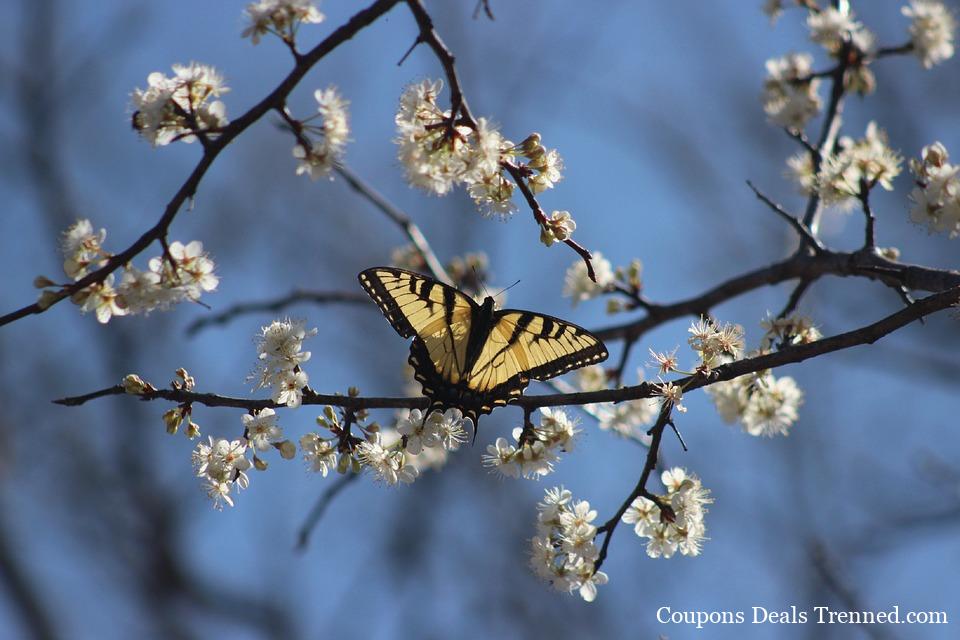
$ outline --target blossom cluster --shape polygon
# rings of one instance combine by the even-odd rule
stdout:
[[[939,141],[923,148],[920,160],[911,159],[910,167],[918,183],[909,196],[913,204],[910,214],[911,220],[915,223],[925,225],[930,233],[947,233],[951,239],[960,235],[960,165],[950,165],[948,151]]]
[[[313,180],[328,175],[335,164],[342,156],[350,133],[347,107],[350,103],[342,98],[334,85],[322,90],[318,90],[313,94],[319,106],[317,115],[321,120],[319,125],[309,124],[309,120],[304,122],[303,134],[310,142],[309,150],[300,142],[293,148],[293,154],[300,162],[296,171],[297,175],[306,174]],[[317,139],[309,140],[310,134],[315,134]]]
[[[306,330],[303,321],[286,319],[273,321],[270,325],[263,326],[257,338],[258,366],[250,378],[256,381],[256,388],[271,388],[274,402],[293,408],[299,407],[302,401],[303,390],[308,382],[308,376],[300,366],[312,356],[310,351],[302,351],[303,341],[317,334],[317,329]]]
[[[812,57],[808,54],[792,53],[784,57],[767,60],[766,65],[768,75],[764,82],[762,100],[764,110],[772,123],[784,127],[800,131],[810,119],[817,115],[822,107],[822,102],[818,94],[820,79],[812,76]]]
[[[728,323],[721,324],[711,318],[702,317],[697,321],[693,322],[688,331],[689,335],[688,344],[692,350],[697,353],[700,359],[699,370],[707,372],[716,366],[742,358],[744,346],[744,331],[742,326]],[[663,372],[665,363],[661,362],[661,371]]]
[[[785,347],[811,343],[821,339],[822,335],[818,328],[813,323],[811,318],[797,314],[792,314],[782,317],[769,316],[761,322],[761,326],[766,331],[761,341],[761,350],[780,349]]]
[[[648,540],[646,551],[651,558],[671,558],[678,550],[682,555],[693,556],[699,555],[706,531],[704,520],[707,505],[713,502],[710,493],[696,476],[678,466],[662,472],[661,480],[667,490],[666,496],[655,496],[657,502],[641,495],[635,499],[621,517],[622,522],[634,525],[634,530],[637,535]]]
[[[332,433],[332,437],[325,437],[316,432],[307,433],[299,440],[304,459],[312,470],[326,476],[332,469],[342,474],[351,471],[358,474],[366,467],[381,481],[388,485],[413,482],[425,469],[442,467],[448,452],[457,450],[467,439],[466,430],[472,428],[472,421],[455,408],[444,412],[434,411],[427,414],[417,409],[401,414],[394,429],[381,429],[377,424],[363,425],[363,415],[356,417],[355,426],[366,435],[363,439],[353,438],[332,407],[327,406],[317,421],[320,426]]]
[[[149,259],[147,271],[142,271],[130,264],[124,266],[119,285],[115,285],[114,273],[109,275],[103,280],[85,287],[72,296],[73,302],[81,306],[83,312],[94,312],[99,322],[107,323],[111,317],[150,312],[157,309],[165,309],[184,300],[197,301],[204,292],[215,291],[220,279],[213,273],[215,266],[199,241],[193,241],[185,245],[177,241],[169,244],[167,254]],[[89,220],[81,218],[64,232],[61,242],[61,248],[64,258],[63,268],[66,275],[76,282],[106,264],[112,255],[102,247],[107,234],[105,228],[95,232]],[[39,305],[48,305],[62,296],[56,290],[46,289],[41,293]],[[55,283],[43,276],[35,280],[39,287],[55,287]]]
[[[192,454],[193,465],[197,476],[202,479],[209,497],[213,500],[215,508],[222,509],[223,503],[234,506],[230,493],[233,488],[244,489],[249,486],[249,478],[245,472],[253,465],[247,457],[248,443],[245,439],[232,440],[209,437],[208,443],[199,442]]]
[[[596,526],[591,524],[597,514],[586,500],[574,500],[571,492],[559,486],[546,490],[544,499],[538,506],[537,535],[531,539],[531,551],[530,566],[537,576],[549,582],[556,590],[570,592],[577,591],[585,601],[592,602],[597,596],[597,587],[607,583],[608,578],[605,573],[596,569],[599,551],[594,542],[597,532]]]
[[[396,116],[398,156],[405,169],[408,182],[432,194],[445,195],[457,184],[464,185],[481,212],[487,215],[508,216],[518,210],[512,199],[515,185],[504,176],[502,163],[522,158],[527,161],[520,166],[531,192],[538,193],[554,186],[562,177],[563,163],[558,151],[543,147],[539,134],[534,133],[517,145],[506,139],[493,124],[484,118],[479,118],[475,128],[456,118],[455,114],[438,106],[438,98],[443,86],[442,81],[425,80],[405,88]],[[575,225],[565,222],[559,226],[560,233],[569,236]],[[570,220],[560,215],[558,221]]]
[[[517,427],[512,434],[514,443],[510,443],[506,438],[501,437],[488,447],[482,458],[484,465],[490,467],[503,476],[508,477],[540,478],[552,472],[561,452],[568,452],[572,450],[575,436],[579,433],[576,423],[561,409],[554,409],[545,406],[539,410],[541,415],[540,425],[527,430]]]
[[[941,0],[911,0],[909,6],[902,8],[903,15],[911,19],[909,30],[913,52],[920,60],[922,65],[928,69],[954,56],[954,39],[957,26],[956,18]]]
[[[241,37],[250,37],[253,44],[257,45],[263,35],[271,33],[276,35],[286,42],[292,43],[299,25],[307,23],[317,24],[323,21],[325,17],[316,7],[311,0],[262,0],[249,4],[244,11],[250,23],[242,33]]]
[[[787,376],[776,378],[770,370],[752,373],[727,381],[723,381],[712,384],[705,389],[723,420],[728,423],[739,422],[745,432],[754,436],[764,436],[787,435],[790,428],[798,419],[798,410],[803,400],[803,394],[793,378]]]
[[[562,295],[571,298],[572,305],[575,306],[579,303],[596,297],[605,292],[615,281],[615,274],[611,263],[599,252],[594,252],[592,258],[592,262],[594,269],[596,281],[591,280],[588,273],[587,265],[581,260],[576,261],[566,271]]]
[[[192,62],[187,65],[173,65],[173,78],[158,72],[151,73],[147,78],[148,88],[136,89],[131,96],[134,110],[133,127],[154,146],[162,146],[178,140],[191,143],[198,135],[213,136],[228,123],[224,104],[218,100],[210,100],[229,91],[219,73],[208,65]]]

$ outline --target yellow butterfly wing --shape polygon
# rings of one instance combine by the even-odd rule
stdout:
[[[504,395],[519,396],[530,379],[546,380],[574,369],[603,361],[609,356],[603,342],[584,329],[574,324],[549,316],[525,311],[505,310],[496,314],[487,339],[467,375],[467,386],[475,392],[497,395],[499,389]]]
[[[419,338],[437,374],[447,383],[456,384],[461,381],[466,364],[468,343],[475,302],[454,288],[413,272],[397,268],[375,267],[362,272],[358,275],[361,284],[397,332],[404,338],[414,337]]]

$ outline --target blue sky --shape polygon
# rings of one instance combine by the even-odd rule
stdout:
[[[68,410],[45,400],[114,384],[118,367],[163,385],[183,365],[205,390],[246,396],[255,359],[252,334],[271,318],[247,316],[189,339],[182,331],[190,321],[210,312],[197,305],[145,318],[122,318],[128,347],[122,350],[96,322],[67,304],[0,330],[4,367],[6,455],[0,509],[17,550],[69,638],[122,637],[143,629],[127,582],[100,556],[92,539],[122,546],[121,533],[95,533],[93,496],[60,465],[83,454],[113,464],[132,452],[148,460],[157,492],[179,504],[184,520],[176,546],[200,576],[289,603],[302,636],[518,637],[531,621],[550,621],[557,635],[602,631],[615,637],[701,637],[695,629],[657,625],[656,608],[728,610],[838,604],[814,572],[810,544],[820,539],[868,608],[942,610],[957,618],[958,519],[896,526],[898,518],[958,505],[958,490],[929,480],[924,461],[956,459],[956,321],[939,316],[878,343],[785,369],[807,392],[799,423],[788,438],[759,440],[722,424],[702,394],[693,394],[679,423],[690,451],[667,438],[665,460],[697,472],[717,499],[707,518],[710,538],[700,559],[650,560],[628,527],[617,530],[605,568],[611,579],[592,606],[539,585],[525,570],[525,541],[533,533],[534,505],[546,487],[562,483],[608,518],[635,484],[645,451],[598,430],[587,416],[579,447],[543,482],[499,480],[479,465],[480,452],[519,421],[521,412],[507,407],[485,420],[476,447],[461,450],[447,469],[408,488],[387,489],[362,478],[335,501],[305,554],[292,552],[297,529],[316,498],[330,482],[277,458],[225,512],[211,511],[191,475],[187,439],[163,435],[159,403],[131,408],[119,397]],[[497,20],[471,19],[473,1],[427,4],[456,59],[473,112],[493,119],[516,141],[536,130],[565,157],[565,180],[540,198],[545,208],[573,211],[580,243],[620,264],[641,258],[649,298],[670,302],[787,255],[796,241],[744,185],[748,178],[794,211],[803,205],[782,175],[784,159],[796,150],[786,135],[766,123],[758,98],[765,59],[791,51],[815,51],[795,11],[772,28],[756,2],[603,3],[491,2]],[[109,248],[124,248],[154,222],[199,155],[196,145],[152,149],[129,130],[129,93],[151,73],[191,59],[215,65],[226,76],[228,115],[237,116],[270,90],[290,65],[286,50],[268,39],[255,48],[240,38],[242,2],[196,3],[175,1],[137,6],[121,2],[60,8],[54,59],[71,80],[60,102],[64,126],[50,154],[63,169],[75,214],[107,228]],[[193,210],[179,214],[170,238],[201,239],[217,261],[222,286],[206,300],[216,311],[238,301],[273,297],[296,287],[356,291],[356,272],[387,261],[403,236],[338,180],[311,182],[293,175],[292,144],[268,118],[229,148],[204,181]],[[406,83],[440,76],[440,66],[423,46],[396,66],[415,36],[414,23],[402,5],[317,66],[290,100],[295,114],[309,113],[314,89],[335,83],[352,103],[348,164],[419,223],[442,260],[474,250],[488,253],[498,286],[521,280],[510,292],[510,305],[557,315],[591,328],[614,324],[599,302],[572,307],[560,294],[564,271],[577,257],[564,247],[544,248],[527,210],[507,222],[480,219],[462,191],[438,199],[407,187],[391,141],[396,100]],[[907,158],[937,138],[959,154],[957,60],[925,72],[913,58],[878,63],[876,96],[848,100],[843,132],[856,136],[875,118]],[[314,389],[333,392],[357,384],[370,395],[399,393],[407,346],[371,308],[298,307],[290,312],[321,330],[307,345],[314,355],[307,368]],[[34,299],[33,276],[60,273],[54,228],[24,167],[31,144],[11,98],[0,119],[6,180],[0,181],[4,312]],[[801,306],[828,335],[866,324],[897,309],[898,298],[878,284],[831,279],[817,283]],[[894,192],[876,195],[879,244],[899,246],[906,261],[955,268],[956,242],[929,235],[907,222],[909,175],[902,174]],[[719,318],[744,324],[750,346],[758,343],[763,313],[781,308],[791,288],[782,285],[751,294],[715,309]],[[906,39],[900,1],[853,3],[884,45]],[[710,628],[710,638],[814,637],[824,629],[744,626]],[[861,218],[831,213],[823,224],[824,240],[836,248],[858,247]],[[686,320],[646,334],[628,370],[643,366],[648,348],[669,349],[686,342]],[[327,22],[301,30],[304,45],[315,43],[360,6],[338,0],[322,4]],[[198,408],[196,418],[207,434],[239,434],[240,412]],[[251,628],[186,613],[192,628],[259,638]],[[4,25],[3,59],[22,65],[18,23]],[[313,413],[281,412],[281,423],[292,438],[313,427]],[[910,627],[908,638],[943,638],[937,627]],[[16,624],[10,605],[0,598],[0,628]],[[947,360],[946,373],[930,366],[931,360]],[[860,631],[833,628],[833,638]]]

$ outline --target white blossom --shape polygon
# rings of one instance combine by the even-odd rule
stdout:
[[[595,563],[600,554],[595,542],[597,531],[592,522],[597,514],[586,500],[574,501],[570,492],[559,486],[546,490],[544,499],[538,506],[537,535],[531,539],[530,567],[537,576],[549,582],[557,590],[571,592],[577,591],[585,601],[592,602],[597,594],[597,586],[607,583],[607,574],[597,571]]]
[[[126,315],[127,310],[118,305],[118,295],[113,286],[114,274],[109,274],[102,283],[94,283],[76,294],[78,300],[82,300],[81,305],[81,312],[94,312],[98,321],[102,324],[108,323],[111,317]]]
[[[338,457],[335,439],[325,439],[311,431],[300,438],[300,445],[303,456],[312,471],[320,473],[324,478],[332,470],[337,469]]]
[[[363,442],[357,447],[357,460],[363,465],[371,469],[379,479],[389,485],[395,485],[399,483],[412,483],[420,475],[417,467],[406,462],[403,452],[399,448],[387,447],[382,442],[380,434],[374,434],[371,439]]]
[[[211,101],[210,97],[218,97],[230,90],[224,86],[222,77],[210,66],[192,62],[188,65],[173,65],[174,77],[168,77],[159,72],[152,73],[147,77],[148,89],[136,89],[132,96],[134,112],[134,126],[142,136],[156,146],[162,146],[177,140],[192,142],[197,132],[204,131],[209,136],[213,136],[228,123],[224,104],[216,100]]]
[[[939,141],[923,148],[920,161],[911,160],[911,169],[916,177],[917,185],[910,194],[910,199],[913,205],[910,212],[910,218],[914,223],[925,225],[929,233],[946,233],[951,239],[960,235],[960,165],[950,165],[947,149]]]
[[[541,234],[540,239],[543,244],[549,247],[555,242],[563,242],[569,239],[572,235],[577,226],[571,215],[568,211],[554,211],[541,225]]]
[[[252,447],[257,450],[262,451],[268,450],[272,444],[280,442],[283,438],[283,431],[276,423],[277,417],[275,411],[270,408],[265,408],[253,414],[243,414],[242,419],[246,437]]]
[[[564,297],[571,297],[573,306],[581,302],[597,296],[605,290],[614,280],[614,273],[610,262],[604,258],[600,252],[595,252],[592,261],[596,278],[596,283],[589,278],[587,266],[582,260],[576,261],[566,272],[563,293]]]
[[[868,187],[878,184],[888,191],[893,189],[892,180],[900,173],[902,157],[888,147],[886,131],[878,128],[875,122],[871,121],[868,125],[864,138],[856,140],[846,137],[840,138],[838,151],[824,158],[817,180],[819,193],[825,203],[838,205],[843,209],[848,209],[854,204],[861,190],[861,181],[865,181]]]
[[[755,436],[787,435],[791,426],[797,421],[799,408],[803,400],[803,394],[792,377],[776,378],[770,371],[741,376],[729,381],[718,382],[707,387],[707,392],[724,421],[730,423],[738,421],[745,432]]]
[[[317,24],[324,20],[324,16],[316,7],[311,0],[261,0],[250,4],[246,7],[245,12],[250,22],[249,26],[243,31],[241,37],[250,37],[253,44],[258,44],[263,34],[274,33],[283,38],[292,39],[300,22]]]
[[[646,553],[652,558],[670,558],[679,550],[682,555],[694,556],[699,555],[706,531],[704,520],[707,505],[713,502],[710,493],[696,476],[679,467],[665,470],[661,475],[661,481],[667,491],[666,496],[656,496],[661,505],[643,496],[636,497],[621,518],[622,522],[634,525],[634,531],[639,537],[647,539]],[[668,506],[670,515],[664,515]]]
[[[914,53],[920,60],[923,66],[928,69],[952,57],[954,53],[954,36],[957,26],[956,18],[941,0],[910,0],[910,6],[901,8],[903,15],[911,19],[909,30]]]
[[[209,437],[208,443],[198,442],[192,454],[193,465],[197,476],[203,479],[209,497],[213,500],[215,508],[222,509],[223,502],[233,507],[233,502],[230,493],[232,486],[242,490],[248,486],[249,479],[245,472],[251,467],[251,463],[246,457],[247,444],[245,440],[232,440]]]
[[[89,266],[93,265],[99,267],[106,258],[105,252],[100,248],[106,237],[106,230],[101,228],[99,232],[94,233],[92,225],[88,219],[79,219],[63,233],[61,241],[61,248],[64,258],[63,268],[67,276],[75,280],[79,280],[87,275]]]
[[[802,130],[807,121],[818,114],[823,104],[818,94],[820,79],[812,77],[812,57],[808,54],[792,53],[786,56],[767,60],[766,67],[768,75],[764,82],[761,98],[764,110],[771,122],[776,125],[796,130]]]

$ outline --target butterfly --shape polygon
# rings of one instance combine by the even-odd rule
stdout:
[[[481,305],[458,289],[413,272],[393,267],[374,267],[359,273],[359,281],[397,332],[404,338],[413,337],[409,359],[416,379],[431,402],[429,411],[457,408],[476,425],[478,417],[519,399],[531,379],[545,380],[584,366],[604,361],[609,354],[602,341],[581,327],[554,317],[523,310],[495,310],[493,297],[487,296]]]

